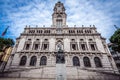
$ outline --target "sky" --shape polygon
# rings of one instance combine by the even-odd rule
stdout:
[[[105,38],[106,38],[107,43],[109,43],[109,39],[116,29],[114,26],[114,25],[118,25],[116,26],[120,27],[120,0],[0,0],[0,35],[4,31],[7,26],[10,26],[5,36],[3,37],[7,38],[11,38],[15,40],[15,39],[21,35],[19,34],[23,32],[26,25],[29,25],[33,27],[36,27],[37,24],[39,27],[43,27],[44,24],[46,28],[47,27],[50,27],[52,24],[52,17],[53,9],[55,5],[58,1],[61,1],[64,5],[66,9],[67,19],[67,25],[71,27],[74,27],[72,26],[76,25],[76,27],[81,27],[83,24],[85,27],[89,27],[91,25],[95,25],[97,29],[98,32]]]

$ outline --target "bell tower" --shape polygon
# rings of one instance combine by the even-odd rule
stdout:
[[[54,12],[52,15],[52,25],[57,28],[61,28],[66,26],[66,18],[67,16],[65,12],[65,8],[63,4],[64,3],[61,3],[60,1],[56,3],[54,9],[53,8]]]

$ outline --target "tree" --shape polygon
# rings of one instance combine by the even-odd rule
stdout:
[[[114,44],[111,46],[114,51],[120,52],[120,29],[117,29],[117,32],[116,30],[112,36],[111,35],[110,42]]]
[[[0,52],[3,51],[3,48],[13,46],[14,44],[14,43],[13,39],[8,38],[4,38],[0,37]]]

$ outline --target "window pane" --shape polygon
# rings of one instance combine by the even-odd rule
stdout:
[[[82,50],[86,50],[85,45],[86,44],[81,44],[81,46]]]
[[[95,45],[93,44],[89,45],[91,46],[91,50],[95,50]]]
[[[30,44],[26,44],[26,50],[29,50],[30,46]]]
[[[47,44],[44,44],[44,50],[48,49],[47,48]]]
[[[35,50],[38,50],[38,44],[35,44]]]
[[[79,58],[75,56],[74,58],[73,56],[73,66],[80,66]]]
[[[88,57],[84,57],[83,59],[84,63],[84,66],[87,67],[91,67],[90,61]]]
[[[95,57],[94,60],[96,67],[102,67],[102,65],[100,59],[97,57]]]
[[[47,57],[46,56],[42,56],[40,60],[40,65],[46,65],[47,61]]]
[[[22,57],[20,61],[20,66],[24,66],[26,63],[27,57],[26,56],[22,56]]]
[[[74,44],[72,44],[72,49],[75,50],[76,50],[76,45]]]
[[[36,56],[32,56],[30,62],[30,66],[35,66],[36,64],[37,59]]]

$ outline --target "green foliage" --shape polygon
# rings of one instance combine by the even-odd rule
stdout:
[[[116,30],[118,31],[114,31],[116,32],[111,36],[110,41],[112,43],[113,43],[112,49],[116,51],[120,52],[120,29]]]
[[[7,47],[15,45],[14,44],[14,43],[13,39],[7,38],[1,38],[0,36],[0,51],[2,51],[4,47]]]

